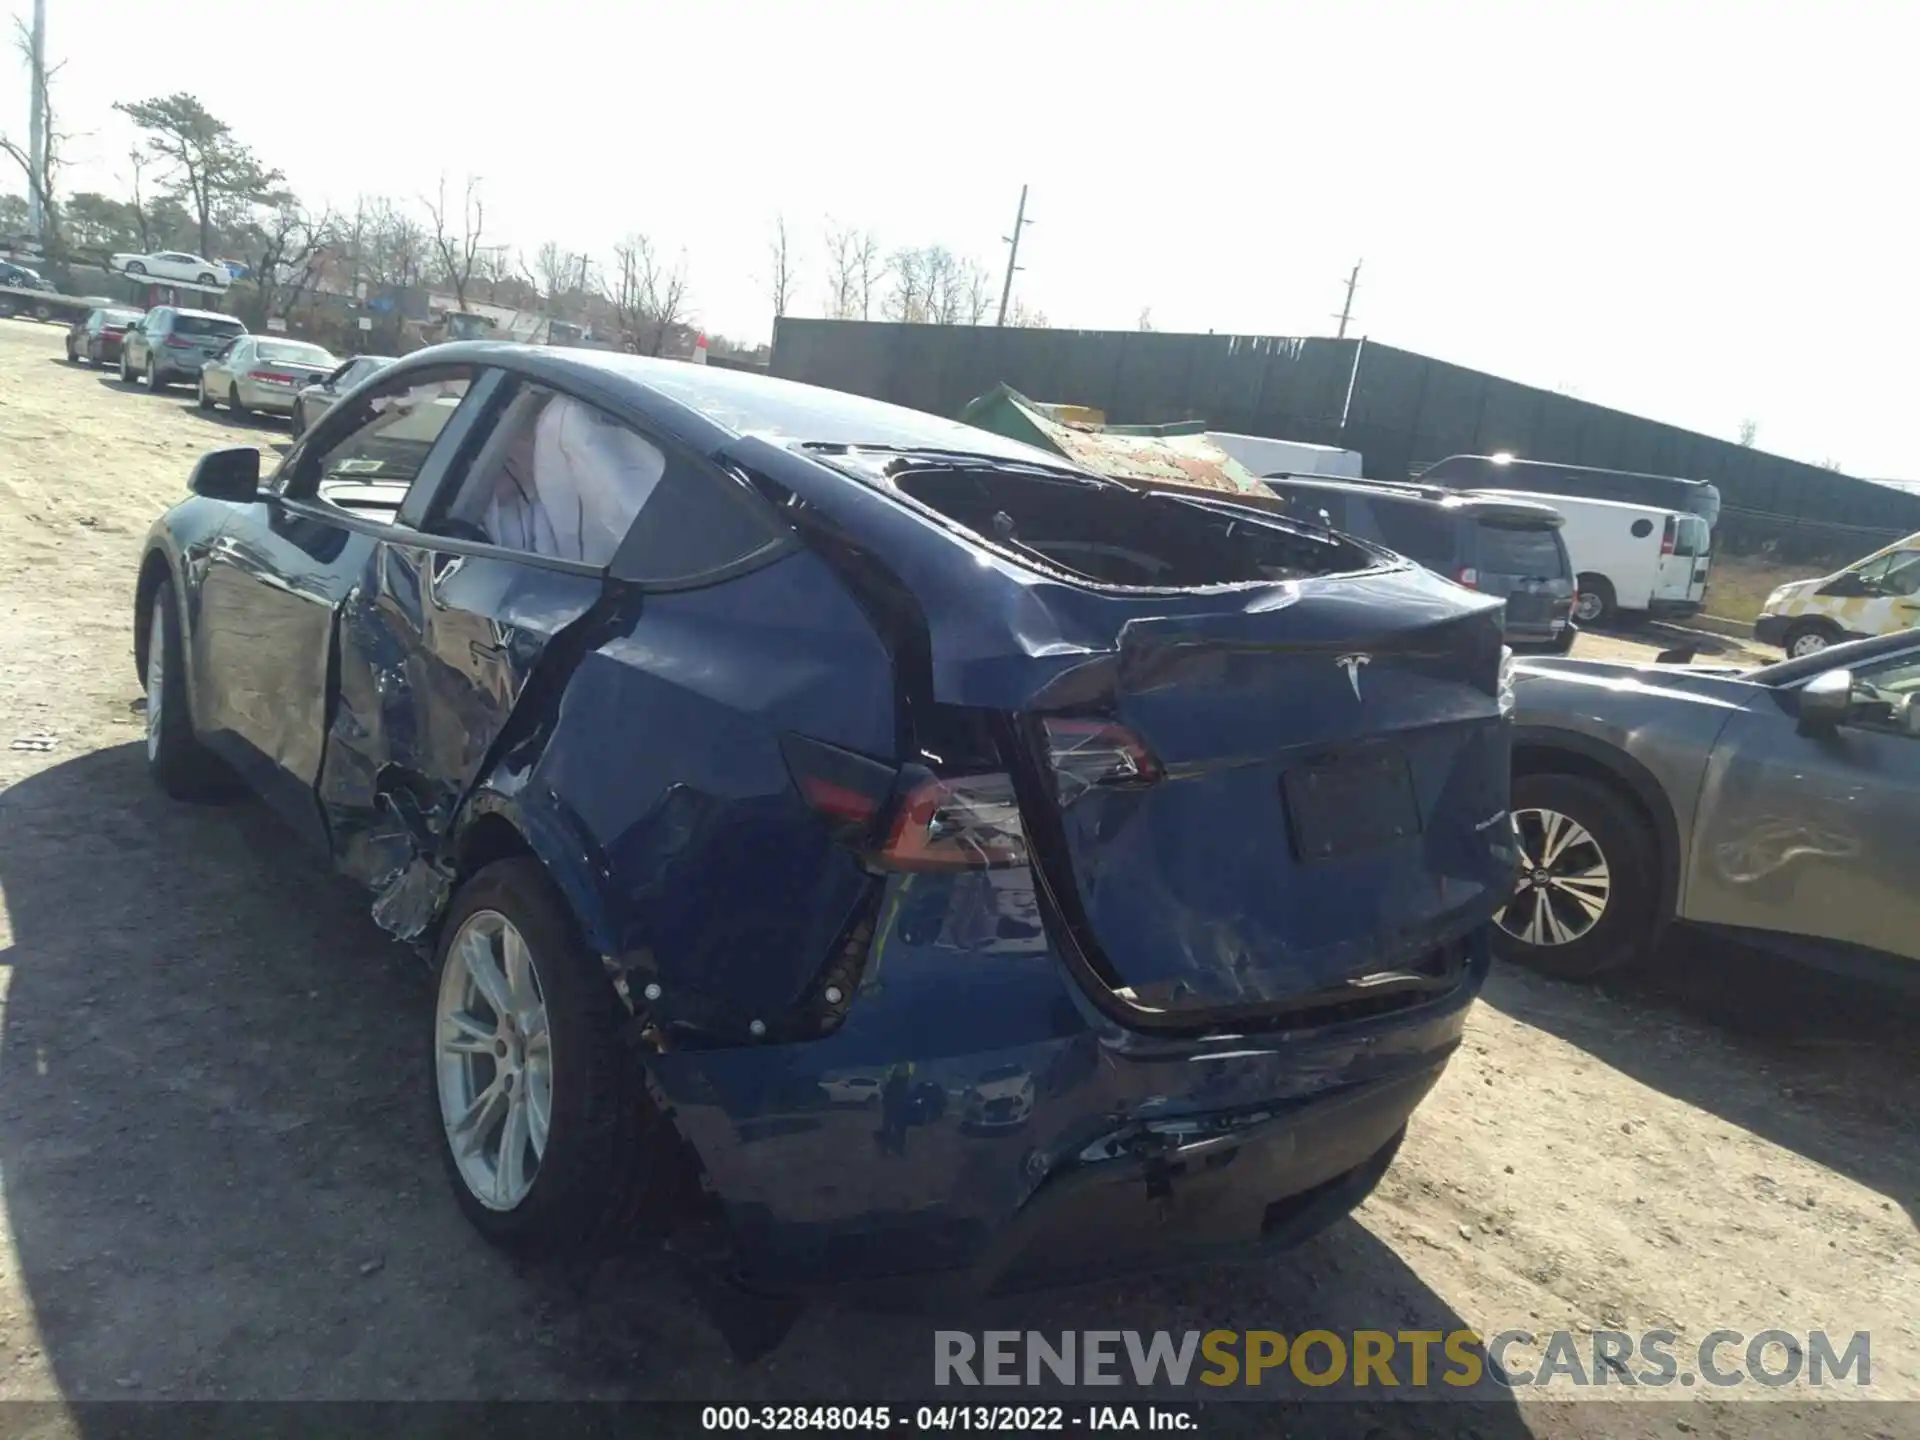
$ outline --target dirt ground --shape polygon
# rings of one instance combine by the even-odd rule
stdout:
[[[1670,946],[1651,981],[1605,993],[1497,973],[1453,1063],[1378,1193],[1351,1219],[1295,1253],[1238,1266],[908,1318],[816,1307],[771,1358],[739,1365],[687,1290],[653,1252],[623,1255],[595,1268],[520,1269],[484,1246],[460,1220],[438,1167],[426,1095],[427,974],[372,927],[362,898],[317,872],[257,807],[198,809],[165,802],[145,778],[130,637],[130,588],[147,524],[180,494],[192,459],[217,444],[285,445],[284,430],[198,414],[187,391],[156,398],[60,360],[60,330],[9,320],[0,332],[0,1398],[679,1398],[743,1402],[928,1396],[934,1328],[1190,1328],[1675,1329],[1694,1341],[1712,1329],[1871,1330],[1874,1397],[1920,1400],[1914,1005],[1689,941]],[[1459,1434],[1649,1434],[1646,1405],[1556,1406],[1495,1391]],[[1739,1405],[1670,1395],[1695,1431],[1722,1434]],[[1247,1433],[1312,1433],[1314,1406],[1289,1400],[1287,1423],[1256,1415]],[[1649,653],[1632,642],[1582,636],[1580,653]],[[1848,1407],[1877,1417],[1860,1434],[1904,1429],[1876,1407]],[[1803,1393],[1769,1406],[1782,1419],[1809,1401]]]

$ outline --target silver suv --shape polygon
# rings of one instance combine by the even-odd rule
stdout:
[[[234,338],[247,333],[245,325],[233,316],[213,312],[160,305],[148,311],[139,323],[130,328],[122,343],[119,368],[121,382],[130,384],[139,376],[149,390],[160,391],[174,381],[196,378],[207,359]]]

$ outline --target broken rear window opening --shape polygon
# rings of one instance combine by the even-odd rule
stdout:
[[[984,543],[1037,568],[1100,585],[1132,588],[1183,589],[1277,582],[1369,569],[1388,561],[1346,537],[1294,525],[1224,499],[1135,488],[1107,478],[1025,468],[1009,463],[898,459],[887,465],[883,475],[892,488],[967,530]]]

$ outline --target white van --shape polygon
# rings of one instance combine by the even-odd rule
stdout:
[[[1550,505],[1563,516],[1562,537],[1573,563],[1578,591],[1574,618],[1583,626],[1606,624],[1622,611],[1652,617],[1683,617],[1698,613],[1703,607],[1710,567],[1711,535],[1706,521],[1697,515],[1642,504],[1510,490],[1473,491]]]
[[[1280,475],[1323,476],[1330,478],[1361,478],[1363,462],[1362,453],[1323,445],[1223,432],[1207,431],[1204,437],[1258,477],[1266,478]]]

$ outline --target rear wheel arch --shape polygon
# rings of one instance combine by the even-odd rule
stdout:
[[[1522,775],[1563,774],[1602,783],[1628,801],[1654,840],[1656,871],[1659,881],[1657,925],[1668,923],[1677,912],[1682,858],[1678,822],[1659,782],[1642,763],[1626,753],[1586,737],[1521,728],[1514,737],[1512,770],[1516,779]]]
[[[577,836],[563,843],[547,832],[575,828],[526,812],[518,803],[490,786],[483,786],[468,799],[454,837],[451,856],[454,879],[448,898],[486,866],[506,859],[527,858],[537,863],[566,907],[581,945],[603,958],[613,953],[613,933],[599,888],[585,871],[591,865],[571,856],[585,853]]]

